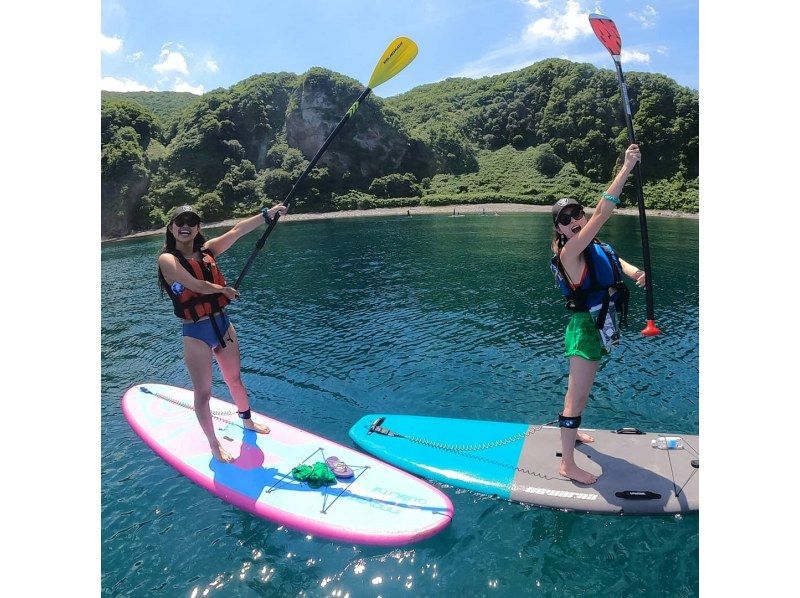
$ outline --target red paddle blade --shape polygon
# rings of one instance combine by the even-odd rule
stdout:
[[[596,36],[611,54],[616,57],[620,56],[621,50],[621,38],[614,22],[609,18],[603,15],[594,13],[589,15],[590,24]]]

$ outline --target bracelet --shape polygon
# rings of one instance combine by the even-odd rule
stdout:
[[[617,197],[607,193],[604,193],[602,197],[603,197],[603,199],[607,200],[613,203],[618,206],[621,200]]]
[[[269,208],[265,207],[261,209],[261,213],[266,223],[271,223],[273,219],[269,215]]]

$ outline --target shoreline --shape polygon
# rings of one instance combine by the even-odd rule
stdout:
[[[288,214],[279,220],[287,222],[347,218],[391,216],[406,216],[409,212],[412,216],[419,215],[452,214],[454,210],[460,215],[482,215],[484,210],[490,215],[539,212],[549,213],[551,209],[551,205],[538,205],[507,203],[487,203],[485,204],[452,204],[444,206],[419,206],[387,208],[294,214]],[[109,243],[144,237],[164,234],[165,226],[157,229],[133,233],[119,237],[101,238],[101,243]],[[666,210],[648,210],[646,216],[676,218],[699,219],[699,213],[689,213]],[[204,228],[213,228],[231,226],[243,218],[236,218],[205,224]],[[638,208],[618,208],[614,213],[624,215],[638,215]],[[592,212],[594,208],[587,208],[587,212]]]

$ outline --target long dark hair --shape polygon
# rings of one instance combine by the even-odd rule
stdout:
[[[566,243],[567,240],[566,236],[559,232],[557,228],[557,224],[554,223],[553,233],[553,237],[551,241],[551,249],[553,253],[557,256],[559,256],[561,250]]]
[[[166,230],[165,243],[158,255],[166,253],[177,254],[177,241],[170,229],[171,229],[172,221],[167,226]],[[204,245],[206,240],[199,230],[193,241],[193,251],[196,252],[200,250]],[[169,291],[169,287],[159,267],[157,267],[159,286],[163,298],[165,291]]]

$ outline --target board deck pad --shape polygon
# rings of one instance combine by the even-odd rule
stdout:
[[[660,435],[655,433],[627,434],[606,430],[580,429],[596,438],[593,443],[577,443],[575,457],[578,466],[600,477],[596,483],[589,485],[579,483],[560,475],[561,450],[560,429],[556,427],[500,422],[401,415],[369,414],[351,426],[350,436],[361,448],[396,466],[426,478],[510,500],[550,508],[603,513],[672,514],[699,511],[699,435],[680,435],[686,448],[678,450],[658,450],[650,442]],[[385,418],[379,426],[403,437],[396,437],[370,432],[370,427],[378,418]]]
[[[233,505],[276,523],[312,535],[347,542],[393,546],[415,542],[433,535],[448,525],[453,515],[452,502],[441,491],[420,479],[365,454],[252,411],[253,421],[270,427],[270,434],[258,434],[242,427],[234,404],[212,397],[210,403],[216,434],[225,450],[235,458],[231,464],[215,460],[193,410],[193,392],[188,389],[154,383],[134,385],[126,391],[122,400],[123,411],[132,428],[159,456],[200,486]],[[291,472],[296,465],[313,465],[335,455],[354,471],[352,479],[337,480],[334,485],[315,488],[292,477]]]

